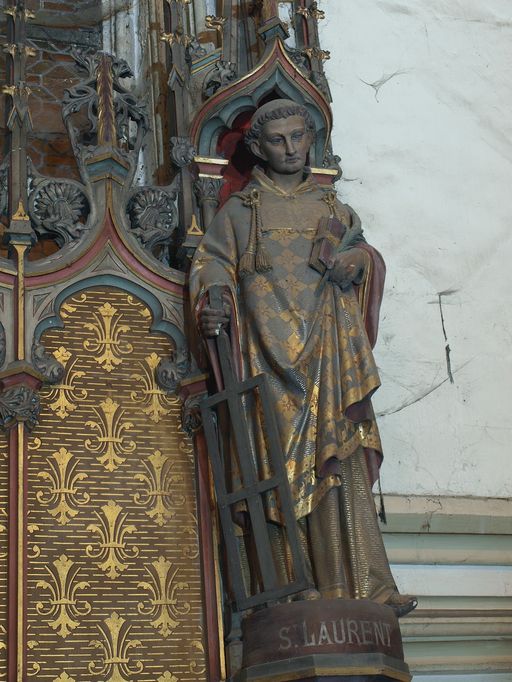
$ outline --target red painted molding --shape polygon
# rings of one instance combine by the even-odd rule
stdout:
[[[102,226],[98,237],[90,249],[79,259],[64,269],[41,275],[27,275],[26,282],[27,289],[40,288],[49,284],[68,280],[74,275],[86,269],[102,250],[109,241],[112,245],[115,252],[135,274],[139,275],[142,279],[160,289],[183,295],[183,285],[171,281],[153,272],[137,259],[135,255],[130,251],[119,235],[109,209],[107,209]]]
[[[225,645],[219,641],[219,619],[222,615],[218,610],[216,595],[215,569],[214,562],[213,532],[211,520],[214,512],[211,505],[210,496],[210,479],[206,443],[202,429],[194,438],[195,449],[197,461],[198,495],[199,527],[201,562],[203,573],[203,582],[205,617],[206,633],[206,655],[209,673],[208,678],[209,682],[219,682],[221,673],[220,666],[220,647]]]

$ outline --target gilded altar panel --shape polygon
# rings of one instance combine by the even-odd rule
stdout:
[[[8,547],[7,541],[8,537],[8,492],[9,488],[8,455],[7,437],[4,432],[0,432],[0,680],[7,680],[7,577]]]
[[[64,329],[49,329],[42,335],[43,344],[66,367],[63,383],[43,389],[40,424],[31,435],[28,472],[29,543],[28,582],[28,672],[40,681],[63,682],[195,682],[206,679],[202,621],[202,610],[194,463],[191,443],[180,429],[180,405],[178,399],[164,393],[155,382],[155,369],[160,359],[172,353],[171,341],[163,334],[150,332],[151,312],[143,302],[120,290],[101,287],[68,297],[60,309]]]

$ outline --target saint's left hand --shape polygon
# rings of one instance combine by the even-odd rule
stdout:
[[[329,272],[329,280],[337,284],[342,288],[346,288],[353,283],[359,284],[362,278],[366,264],[365,253],[362,249],[357,248],[353,248],[337,254],[334,265]]]

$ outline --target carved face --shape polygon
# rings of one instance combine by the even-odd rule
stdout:
[[[283,174],[295,174],[304,168],[309,150],[313,140],[312,134],[306,130],[306,126],[304,118],[298,114],[288,117],[269,121],[264,124],[259,140],[251,144],[251,150],[259,157],[268,163],[269,167],[276,173]]]

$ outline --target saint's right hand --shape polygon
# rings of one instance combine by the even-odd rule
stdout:
[[[222,295],[223,306],[222,309],[216,309],[206,304],[199,313],[199,326],[201,334],[205,337],[209,338],[218,336],[222,328],[228,325],[231,317],[231,303],[229,293],[225,290]]]

